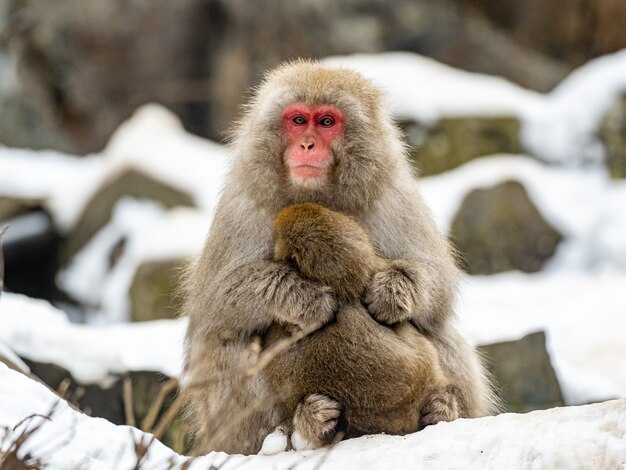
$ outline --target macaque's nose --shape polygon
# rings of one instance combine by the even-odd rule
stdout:
[[[300,143],[301,147],[305,150],[309,150],[313,148],[315,143],[314,139],[310,137],[304,137],[301,141]]]

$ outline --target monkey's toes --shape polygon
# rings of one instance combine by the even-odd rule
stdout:
[[[336,428],[342,411],[342,407],[340,403],[324,395],[318,394],[310,394],[297,407],[294,417],[294,431],[292,437],[292,445],[297,450],[304,450],[317,448],[329,444],[333,443],[337,435]]]
[[[460,416],[459,412],[459,408],[456,396],[447,388],[437,391],[431,396],[426,404],[422,409],[420,415],[420,429],[437,423],[441,421],[452,421],[456,419]]]

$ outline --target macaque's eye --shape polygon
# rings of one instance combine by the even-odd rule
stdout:
[[[335,122],[333,118],[329,117],[323,117],[319,122],[319,124],[325,127],[329,127],[333,126]]]
[[[292,118],[292,122],[297,125],[302,125],[306,124],[306,120],[303,116],[299,115],[296,116]]]

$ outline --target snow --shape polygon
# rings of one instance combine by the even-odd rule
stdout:
[[[590,162],[599,163],[604,155],[596,134],[602,116],[621,93],[626,92],[626,49],[591,61],[573,72],[549,94],[544,95],[524,89],[501,78],[458,70],[424,57],[409,53],[364,54],[330,58],[325,61],[330,65],[351,68],[370,78],[384,90],[392,110],[397,117],[430,125],[444,116],[518,116],[522,124],[522,137],[526,151],[545,161],[575,164]]]
[[[275,455],[241,456],[215,452],[191,461],[189,469],[199,469],[212,467],[227,469],[339,468],[346,469],[381,468],[420,468],[439,469],[464,468],[626,468],[626,398],[593,405],[537,411],[523,415],[509,414],[472,420],[460,419],[450,423],[440,423],[408,436],[366,436],[341,442],[331,449],[301,452],[282,452]],[[136,461],[133,442],[151,437],[127,426],[116,426],[103,419],[93,418],[76,411],[54,396],[46,387],[0,364],[0,426],[11,428],[34,413],[47,415],[56,402],[50,421],[42,422],[38,417],[17,427],[17,432],[41,423],[41,427],[27,440],[22,453],[29,452],[42,459],[53,469],[80,468],[100,469],[119,468],[133,468]],[[186,460],[156,441],[149,448],[142,468],[166,468],[169,461],[181,466]]]
[[[260,455],[273,455],[283,451],[287,450],[289,437],[285,433],[281,428],[277,428],[276,430],[271,433],[264,439],[261,450],[259,452]]]
[[[528,116],[523,131],[525,144],[529,151],[547,161],[600,161],[603,155],[602,149],[597,139],[596,132],[603,116],[612,104],[616,103],[619,96],[626,92],[626,50],[603,56],[589,62],[569,75],[547,96],[545,109],[540,113]]]
[[[432,59],[403,51],[371,55],[362,54],[324,59],[327,65],[350,68],[369,78],[384,92],[394,114],[401,119],[411,119],[424,124],[432,124],[445,116],[478,116],[525,115],[533,113],[544,105],[542,95],[525,89],[499,77],[467,72],[447,66]]]
[[[0,145],[0,195],[37,200],[42,200],[44,204],[51,213],[58,226],[64,230],[70,227],[76,221],[84,207],[91,189],[99,183],[103,167],[103,159],[96,155],[80,158],[51,151],[38,151],[7,148]]]
[[[24,363],[20,357],[12,350],[2,342],[0,340],[0,358],[3,358],[9,361],[21,371],[26,373],[30,372],[30,370],[26,363]]]
[[[166,182],[174,187],[191,194],[200,208],[207,212],[212,212],[216,204],[224,177],[229,165],[228,154],[223,146],[186,132],[179,120],[173,113],[160,105],[148,104],[139,108],[130,119],[120,125],[111,137],[103,152],[107,166],[106,173],[111,177],[127,168],[136,168],[160,181]]]
[[[9,435],[14,437],[21,432],[41,424],[41,428],[28,439],[23,452],[30,452],[48,464],[45,468],[58,469],[86,468],[96,470],[108,470],[114,468],[133,468],[136,460],[133,441],[139,440],[143,433],[136,429],[126,426],[116,426],[103,418],[92,418],[71,408],[65,401],[60,399],[44,386],[0,364],[0,425],[11,429],[22,420],[36,414],[47,416],[52,409],[51,421],[45,421],[39,418],[28,420]],[[162,467],[172,455],[178,463],[183,460],[157,440],[150,448],[148,464],[161,463]],[[10,442],[2,442],[2,447],[6,448]],[[147,466],[143,468],[159,468],[154,466]]]
[[[52,306],[47,301],[33,299],[18,294],[4,293],[0,298],[0,341],[20,356],[40,362],[50,362],[65,368],[81,383],[103,383],[113,374],[122,374],[127,371],[141,370],[158,371],[173,377],[178,376],[182,368],[183,339],[187,320],[163,320],[143,323],[123,324],[94,327],[71,323],[65,313]]]

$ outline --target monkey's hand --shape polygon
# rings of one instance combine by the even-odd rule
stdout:
[[[420,293],[418,289],[418,280],[416,270],[406,262],[402,260],[398,260],[391,263],[389,268],[374,275],[371,281],[365,296],[365,302],[369,312],[375,320],[382,324],[389,325],[414,318],[420,307]]]
[[[304,279],[294,270],[286,271],[274,287],[273,301],[276,307],[275,312],[277,319],[283,322],[294,324],[302,329],[307,329],[320,327],[332,321],[337,310],[337,302],[329,287]]]
[[[458,388],[452,385],[448,385],[442,389],[435,390],[431,395],[422,409],[420,415],[420,429],[437,423],[441,421],[452,421],[460,417],[459,405],[457,400]]]

